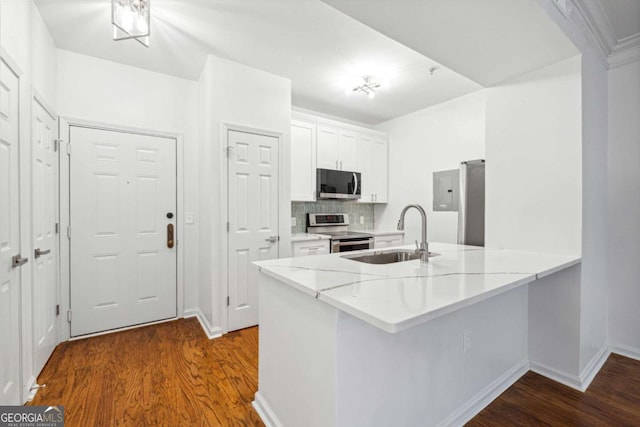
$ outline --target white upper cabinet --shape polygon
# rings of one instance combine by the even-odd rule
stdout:
[[[381,132],[303,113],[296,113],[291,128],[291,200],[296,201],[316,201],[316,168],[360,172],[362,185],[360,202],[369,203],[387,203],[387,136]]]
[[[358,168],[358,152],[357,143],[358,137],[357,133],[347,130],[340,129],[338,135],[339,135],[338,142],[338,154],[339,168],[340,170],[361,172]]]
[[[326,169],[339,169],[338,148],[338,130],[332,127],[321,125],[317,125],[317,168]]]
[[[324,125],[317,125],[317,168],[328,169],[351,171],[358,171],[357,133],[352,131]]]
[[[316,124],[301,121],[292,120],[291,129],[291,199],[297,201],[315,201],[316,174]]]
[[[388,181],[387,174],[387,140],[382,138],[361,134],[358,139],[359,168],[362,174],[362,196],[359,201],[363,203],[387,203],[388,199],[387,190]]]

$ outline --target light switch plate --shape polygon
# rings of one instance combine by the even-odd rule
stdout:
[[[364,225],[365,220],[364,216],[360,216],[360,225]]]
[[[185,223],[188,224],[193,224],[194,222],[194,213],[192,212],[185,212]]]
[[[296,217],[291,217],[291,227],[296,227],[297,222]]]

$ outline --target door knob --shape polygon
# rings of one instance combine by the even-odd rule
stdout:
[[[34,258],[36,258],[36,259],[43,255],[49,254],[51,251],[51,249],[45,250],[41,250],[40,248],[36,248],[34,252]]]
[[[266,237],[265,241],[273,243],[277,242],[279,240],[279,236],[271,236],[267,238]]]
[[[12,257],[12,268],[16,268],[25,264],[28,262],[28,258],[22,258],[20,254],[19,254]]]
[[[169,248],[173,248],[174,244],[174,225],[172,224],[168,224],[167,227],[167,247]]]

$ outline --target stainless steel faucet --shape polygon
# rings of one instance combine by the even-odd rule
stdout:
[[[420,213],[422,217],[422,241],[418,246],[418,242],[416,240],[416,253],[420,254],[421,263],[425,263],[428,262],[429,253],[428,249],[427,234],[427,218],[425,210],[421,206],[417,204],[412,204],[405,206],[401,212],[397,227],[398,230],[404,230],[404,220],[406,212],[411,208],[417,209]]]

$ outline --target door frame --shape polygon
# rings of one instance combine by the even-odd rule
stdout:
[[[218,300],[221,316],[221,334],[229,332],[228,321],[228,308],[227,304],[229,280],[228,251],[230,235],[226,227],[229,221],[228,204],[228,132],[233,131],[255,134],[277,138],[278,154],[278,234],[280,238],[278,242],[278,251],[279,257],[288,256],[289,252],[285,249],[290,247],[290,227],[283,226],[284,221],[290,221],[286,212],[290,212],[290,200],[284,201],[286,193],[285,186],[290,176],[289,167],[284,170],[283,165],[289,165],[290,154],[288,141],[282,132],[228,123],[222,123],[220,129],[220,195],[219,216],[221,220],[219,226],[219,235],[225,237],[220,240],[219,260],[220,266],[220,284],[219,295],[212,294],[213,304]]]
[[[59,317],[61,336],[60,342],[70,340],[70,323],[67,316],[70,306],[70,241],[66,236],[70,221],[70,158],[67,154],[67,145],[69,141],[71,127],[81,127],[99,130],[119,132],[172,139],[176,140],[176,186],[177,210],[176,233],[177,237],[176,242],[177,272],[176,279],[176,318],[182,318],[184,314],[184,235],[184,138],[182,133],[155,130],[116,124],[59,116],[59,139],[63,141],[60,145],[60,162],[59,166],[60,174],[60,263],[61,314]],[[106,331],[82,336],[74,339],[79,339],[114,332]],[[124,330],[129,328],[120,328]]]

